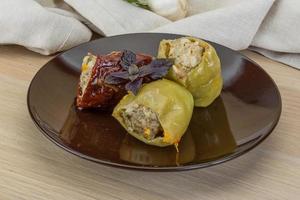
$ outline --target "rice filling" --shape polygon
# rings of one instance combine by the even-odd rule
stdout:
[[[172,58],[176,60],[175,61],[174,65],[182,67],[180,68],[186,72],[190,71],[194,68],[201,62],[204,48],[199,45],[201,44],[197,41],[193,41],[189,39],[185,38],[181,38],[181,39],[170,41],[169,44],[168,58]]]
[[[88,55],[84,57],[82,65],[82,72],[80,77],[80,81],[81,95],[83,95],[86,88],[90,79],[92,72],[92,70],[94,66],[96,61],[96,57],[94,55],[90,54],[88,54]]]
[[[162,136],[163,130],[156,114],[149,108],[148,107],[136,104],[133,104],[122,110],[121,115],[123,119],[126,126],[127,126],[129,131],[141,135],[148,140],[151,140],[157,137]]]

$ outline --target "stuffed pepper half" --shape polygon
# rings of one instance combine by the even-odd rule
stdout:
[[[147,144],[164,147],[162,146],[175,145],[178,143],[185,132],[189,124],[192,115],[194,104],[193,98],[189,91],[188,91],[183,87],[176,83],[165,79],[156,81],[143,85],[136,96],[130,93],[124,97],[115,108],[113,112],[113,117],[117,119],[120,123],[127,131],[131,135]]]
[[[167,78],[176,82],[182,85],[186,88],[192,93],[195,102],[195,106],[201,107],[205,107],[211,104],[220,94],[222,88],[223,80],[222,82],[221,72],[220,61],[215,50],[211,45],[204,41],[196,38],[188,37],[183,37],[178,39],[172,40],[161,40],[159,47],[158,58],[167,58],[174,59],[174,64],[168,74]]]

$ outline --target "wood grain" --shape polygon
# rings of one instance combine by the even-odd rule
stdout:
[[[283,104],[282,116],[278,125],[271,136],[258,147],[242,157],[224,164],[205,169],[176,173],[172,172],[168,173],[138,172],[113,168],[100,165],[84,160],[65,152],[46,139],[33,124],[27,111],[26,94],[30,81],[41,66],[52,58],[33,53],[23,48],[14,46],[1,46],[0,51],[0,158],[0,199],[7,200],[37,199],[42,200],[46,199],[57,200],[62,199],[79,200],[83,199],[88,200],[96,199],[111,200],[125,199],[136,200],[140,199],[149,200],[166,200],[227,199],[231,200],[258,199],[284,199],[293,200],[299,199],[300,191],[300,71],[268,59],[252,52],[247,51],[242,52],[261,65],[273,78],[278,85],[282,96]]]

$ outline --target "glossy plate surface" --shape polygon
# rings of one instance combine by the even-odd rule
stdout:
[[[80,157],[100,163],[120,167],[135,169],[164,171],[175,170],[185,170],[206,167],[221,163],[241,155],[254,147],[267,137],[278,123],[281,111],[281,99],[277,86],[265,71],[255,63],[239,53],[217,44],[212,43],[216,49],[221,60],[224,83],[222,94],[213,104],[206,108],[195,108],[189,129],[180,142],[178,155],[173,146],[163,148],[146,145],[127,134],[114,118],[108,113],[96,111],[77,111],[73,105],[80,74],[82,58],[89,52],[96,54],[105,54],[115,50],[129,49],[135,52],[141,52],[156,55],[160,39],[172,39],[180,37],[179,35],[150,33],[142,33],[117,36],[99,39],[79,46],[59,55],[43,66],[33,79],[28,92],[28,108],[33,120],[45,136],[62,148]]]

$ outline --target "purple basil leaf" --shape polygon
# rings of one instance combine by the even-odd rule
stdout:
[[[126,82],[126,80],[118,77],[113,77],[115,76],[108,75],[107,77],[106,75],[105,81],[104,79],[105,83],[114,85],[118,84],[122,84],[122,83]]]
[[[134,75],[129,75],[129,80],[132,81],[136,80],[139,76],[139,74],[132,74]]]
[[[121,61],[120,64],[121,65],[123,69],[127,70],[130,65],[126,64],[123,64],[125,63]]]
[[[152,73],[149,75],[152,79],[158,79],[163,77],[168,73],[169,67],[159,67],[161,68],[156,68],[156,70]]]
[[[154,68],[150,65],[145,65],[139,68],[139,76],[142,77],[146,76],[152,73],[157,69],[155,68]]]
[[[127,79],[129,78],[129,75],[127,71],[117,71],[119,72],[114,72],[110,73],[110,76],[113,76],[118,78]]]
[[[128,70],[128,74],[130,75],[134,75],[139,73],[139,68],[134,64],[130,66],[129,66]]]
[[[121,65],[124,69],[128,69],[129,65],[130,67],[131,65],[136,63],[136,54],[133,52],[128,50],[124,50],[122,55],[121,58],[121,63],[120,63]]]
[[[155,68],[166,67],[170,68],[173,64],[173,61],[169,59],[156,59],[152,61],[150,65]]]
[[[150,76],[153,79],[157,79],[161,78],[166,75],[168,71],[173,64],[171,61],[172,60],[162,59],[155,59],[157,60],[153,60],[149,65],[144,66],[140,68],[140,77]]]
[[[131,82],[130,82],[125,85],[125,89],[128,91],[131,91],[135,96],[138,92],[138,91],[142,85],[143,80],[144,79],[140,78],[135,80]]]

